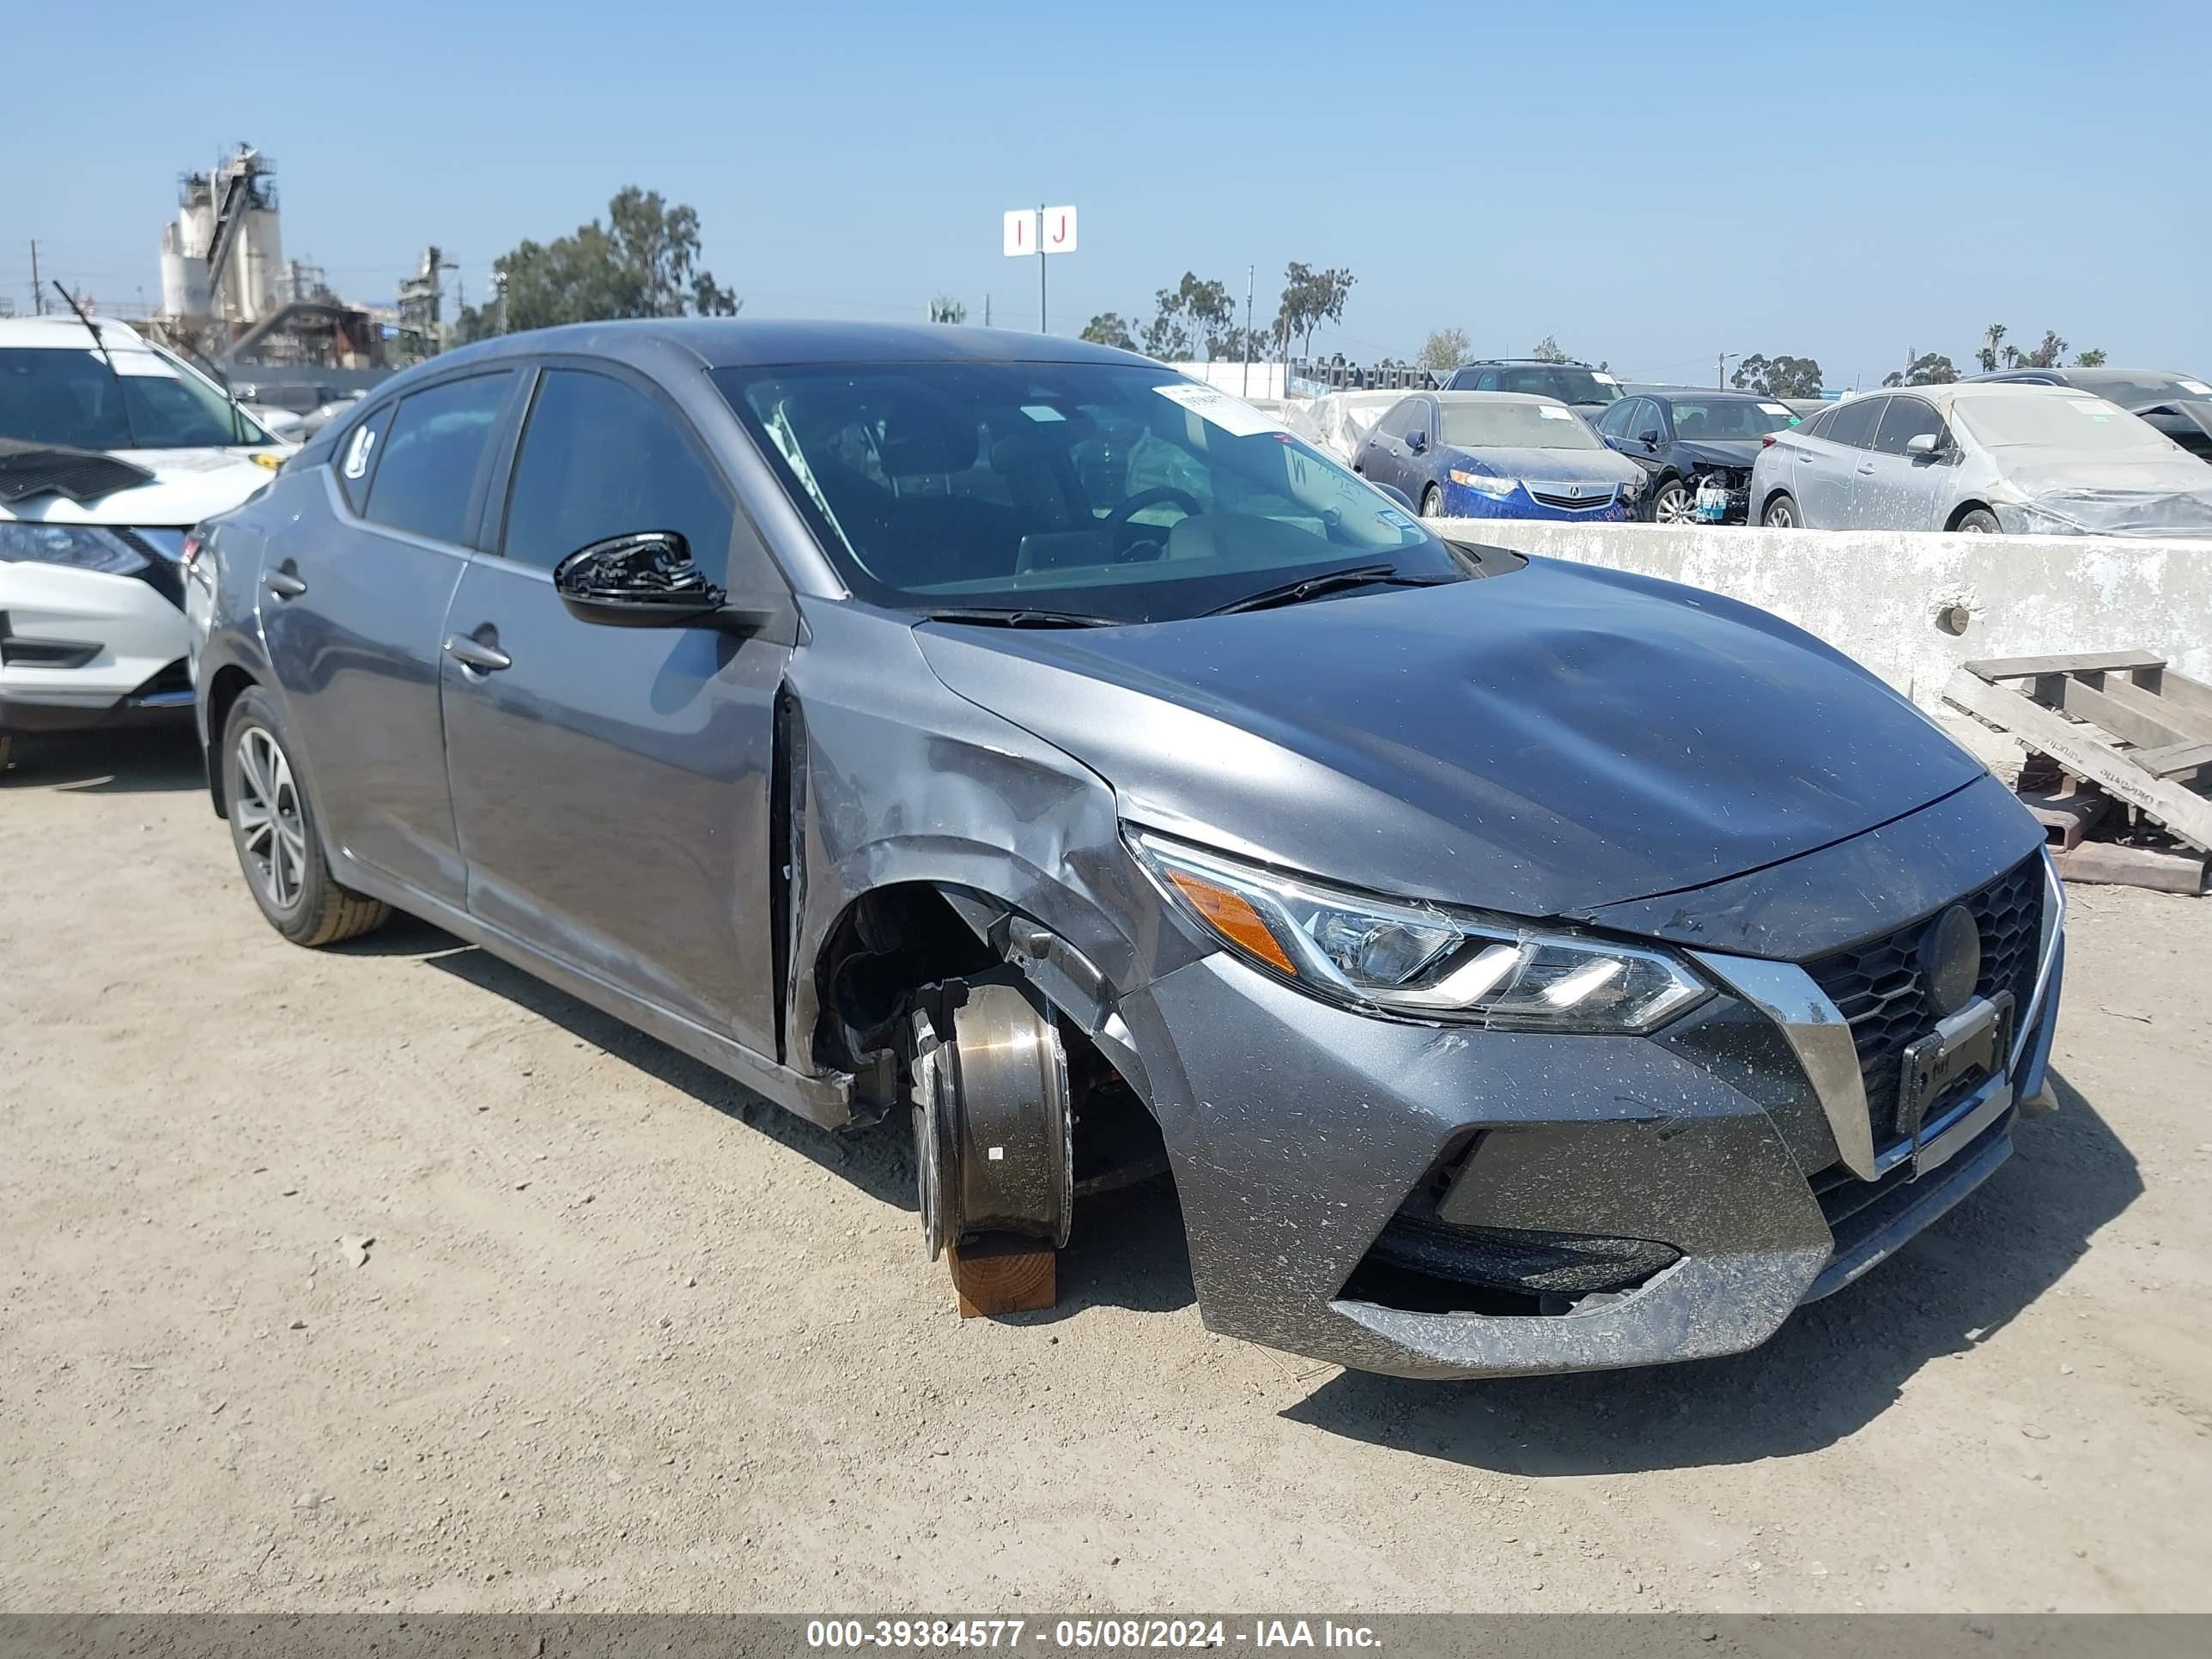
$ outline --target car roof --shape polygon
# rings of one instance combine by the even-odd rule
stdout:
[[[1590,368],[1588,363],[1580,360],[1554,360],[1525,357],[1496,357],[1470,360],[1455,366],[1459,368],[1506,365],[1566,368]]]
[[[2023,367],[1975,375],[1966,383],[1995,383],[2013,376],[2025,374],[2050,374],[2060,376],[2067,383],[2081,389],[2090,389],[2102,384],[2122,382],[2136,385],[2155,380],[2180,381],[2200,378],[2179,371],[2162,369],[2129,369],[2107,366],[2092,367],[2054,366],[2047,368]]]
[[[1715,388],[1681,385],[1625,383],[1620,386],[1624,395],[1644,396],[1671,400],[1677,398],[1693,398],[1710,400],[1731,400],[1757,402],[1776,402],[1783,400],[1772,394],[1741,388]]]
[[[1460,390],[1412,394],[1429,396],[1449,406],[1472,404],[1510,404],[1548,406],[1564,408],[1568,407],[1558,398],[1538,394],[1484,391]]]
[[[74,315],[0,319],[0,349],[67,349],[76,345],[91,349],[91,340],[84,326]],[[125,323],[94,316],[102,343],[112,349],[146,349],[147,342]]]
[[[500,337],[430,360],[436,364],[547,352],[573,352],[636,360],[674,349],[708,368],[759,367],[800,364],[976,362],[1089,362],[1164,367],[1137,354],[1079,340],[1006,329],[925,324],[895,324],[811,320],[690,318],[630,319],[572,325]]]

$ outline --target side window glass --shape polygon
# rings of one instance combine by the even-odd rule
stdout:
[[[1475,383],[1475,390],[1497,391],[1500,385],[1500,375],[1497,369],[1486,369],[1481,373]]]
[[[1820,435],[1837,443],[1860,447],[1870,447],[1882,405],[1890,401],[1885,398],[1866,398],[1843,404],[1827,419]]]
[[[1943,423],[1935,407],[1920,398],[1899,396],[1887,399],[1887,406],[1881,418],[1874,447],[1881,453],[1900,456],[1905,453],[1908,441],[1916,435],[1933,434],[1940,440],[1944,431]]]
[[[503,372],[446,383],[403,398],[392,418],[388,434],[374,445],[383,454],[370,457],[369,492],[362,515],[378,525],[447,543],[465,545],[472,539],[475,526],[470,511],[475,487],[510,382],[510,374]]]
[[[570,554],[603,539],[644,531],[674,531],[686,538],[693,560],[710,581],[724,582],[734,520],[732,502],[687,431],[647,394],[621,380],[582,370],[553,369],[544,375],[530,412],[509,494],[501,556],[548,571]]]
[[[1629,421],[1638,399],[1625,398],[1615,402],[1597,422],[1597,429],[1605,436],[1616,439],[1626,438],[1629,433]]]
[[[1401,438],[1408,429],[1410,404],[1401,402],[1389,409],[1377,424],[1376,430],[1378,435],[1391,438]]]
[[[396,405],[387,405],[354,428],[335,458],[334,469],[341,491],[352,511],[359,515],[365,508],[378,452]]]

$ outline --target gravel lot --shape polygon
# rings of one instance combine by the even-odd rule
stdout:
[[[147,736],[38,749],[0,782],[0,1599],[5,1609],[2202,1609],[2211,1606],[2212,1099],[2212,903],[2122,890],[2077,890],[2057,1116],[2026,1127],[2014,1162],[1911,1251],[1746,1356],[1655,1372],[1441,1387],[1364,1376],[1212,1336],[1200,1327],[1171,1194],[1150,1188],[1101,1200],[1080,1219],[1054,1312],[963,1323],[921,1246],[901,1135],[844,1144],[753,1103],[721,1078],[436,931],[410,922],[329,954],[289,947],[260,921],[200,787],[190,741]]]

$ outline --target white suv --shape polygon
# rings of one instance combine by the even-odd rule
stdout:
[[[94,319],[98,334],[74,318],[0,319],[0,760],[12,732],[63,730],[151,717],[191,704],[180,563],[186,532],[202,519],[238,505],[266,483],[289,448],[237,407],[212,380],[122,324]]]

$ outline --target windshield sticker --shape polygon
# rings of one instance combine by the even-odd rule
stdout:
[[[2108,422],[2111,412],[2111,408],[2101,400],[2091,398],[2068,399],[2071,406],[2100,422]]]
[[[1607,373],[1593,371],[1593,379],[1601,384],[1612,385],[1619,384],[1616,378]]]
[[[1784,404],[1762,401],[1757,405],[1762,411],[1774,416],[1789,416],[1791,412]]]
[[[2178,382],[2184,389],[2197,396],[2203,397],[2212,397],[2212,386],[2198,380],[2185,380]]]
[[[1379,521],[1388,526],[1407,532],[1418,532],[1419,527],[1413,520],[1404,514],[1394,508],[1386,508],[1376,515]]]
[[[156,355],[149,351],[123,350],[111,353],[115,374],[121,377],[158,378],[177,380],[182,378]],[[102,356],[100,351],[94,349],[88,354],[98,360]]]
[[[1576,418],[1571,410],[1564,408],[1540,406],[1538,412],[1542,418],[1551,420],[1571,421]]]
[[[1066,417],[1059,410],[1048,404],[1021,405],[1022,412],[1034,422],[1064,422]]]
[[[1281,430],[1280,423],[1252,406],[1210,386],[1193,383],[1181,382],[1152,387],[1157,393],[1235,436],[1254,436]]]

